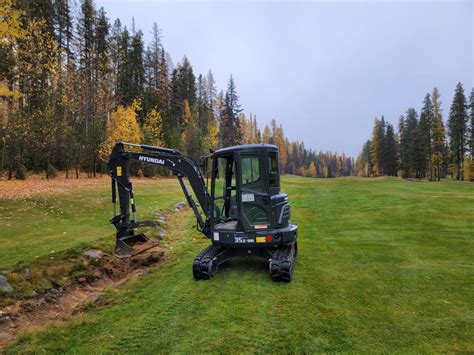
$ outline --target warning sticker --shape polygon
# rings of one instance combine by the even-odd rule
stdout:
[[[255,201],[255,197],[254,194],[242,194],[242,202],[253,202]]]

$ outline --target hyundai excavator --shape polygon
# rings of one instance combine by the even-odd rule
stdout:
[[[211,240],[211,244],[195,257],[192,267],[195,280],[212,279],[220,266],[232,257],[255,256],[268,260],[270,277],[275,281],[291,282],[297,257],[297,225],[290,223],[290,207],[287,194],[281,192],[278,162],[278,147],[268,144],[249,144],[223,148],[215,151],[210,156],[201,158],[199,165],[192,157],[181,154],[178,150],[133,143],[119,142],[113,148],[108,165],[108,172],[112,180],[112,201],[114,208],[114,215],[110,222],[116,227],[116,256],[125,258],[136,254],[137,246],[149,240],[143,233],[138,233],[136,229],[148,223],[137,221],[136,205],[130,175],[130,165],[132,161],[170,169],[179,181],[187,202],[195,214],[198,230]],[[186,177],[197,201],[195,201],[185,182]],[[120,212],[116,214],[117,191]],[[211,177],[210,184],[210,193],[208,188],[209,172]]]

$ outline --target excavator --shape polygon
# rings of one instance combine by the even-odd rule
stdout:
[[[210,156],[202,157],[199,163],[175,149],[123,142],[118,142],[112,150],[108,165],[108,172],[112,180],[112,201],[114,208],[114,216],[110,221],[116,228],[116,245],[115,252],[118,257],[125,258],[136,254],[140,244],[147,242],[148,237],[136,231],[151,222],[137,220],[136,204],[130,176],[131,172],[131,161],[170,169],[179,181],[187,202],[195,214],[198,230],[211,240],[211,244],[195,257],[192,267],[193,275],[196,280],[206,280],[215,276],[220,266],[233,257],[251,256],[263,258],[268,261],[270,277],[275,281],[291,282],[297,258],[297,225],[290,223],[290,206],[287,194],[280,191],[280,178],[277,146],[268,144],[247,144],[223,148],[212,152]],[[115,211],[118,191],[119,213]],[[189,190],[184,178],[188,179],[193,195]],[[209,171],[211,176],[209,190]]]

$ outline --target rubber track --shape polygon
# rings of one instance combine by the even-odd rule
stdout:
[[[281,281],[286,282],[290,282],[292,278],[297,256],[297,250],[294,242],[293,244],[286,245],[278,249],[273,256],[271,261],[269,267],[270,274],[273,280],[277,282]]]
[[[210,269],[209,265],[213,262],[214,257],[217,255],[220,250],[220,247],[212,245],[209,246],[196,256],[193,263],[193,275],[196,280],[205,279],[210,279],[215,275],[210,273]]]

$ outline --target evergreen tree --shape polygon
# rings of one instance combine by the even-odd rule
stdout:
[[[440,108],[441,102],[439,101],[440,95],[438,89],[434,88],[432,93],[433,103],[433,115],[432,128],[431,157],[431,163],[434,169],[434,178],[440,181],[441,177],[443,175],[443,166],[445,151],[446,142],[445,133],[445,129],[442,116],[441,107]]]
[[[358,173],[359,176],[368,177],[371,175],[372,168],[371,157],[371,144],[370,140],[367,140],[364,144],[362,150],[362,151],[357,159]]]
[[[227,88],[221,113],[220,131],[221,133],[221,142],[222,146],[231,146],[240,144],[242,137],[240,126],[239,117],[241,110],[234,80],[231,74],[229,79]]]
[[[400,143],[399,141],[399,149],[400,163],[399,167],[401,171],[403,177],[405,178],[409,176],[409,171],[408,160],[409,152],[408,145],[409,139],[407,130],[405,128],[405,120],[404,116],[400,116],[399,121],[398,127]]]
[[[131,78],[130,59],[130,36],[127,27],[124,27],[120,34],[120,41],[118,45],[118,54],[117,77],[116,102],[123,106],[127,106],[131,104],[132,100],[128,88],[129,83]]]
[[[129,54],[129,61],[128,63],[130,74],[127,93],[128,100],[132,101],[137,99],[142,101],[144,96],[144,87],[145,81],[144,68],[143,57],[144,49],[143,38],[142,40],[143,35],[142,31],[138,30],[133,36],[131,42],[131,46]],[[144,116],[139,116],[139,121],[143,121]]]
[[[456,180],[464,180],[464,161],[467,142],[467,121],[468,117],[467,112],[467,106],[463,88],[461,83],[458,83],[456,87],[454,96],[450,111],[450,114],[448,124],[449,129],[450,157],[451,163],[454,164],[456,171]]]
[[[470,148],[470,154],[471,160],[474,159],[474,88],[471,90],[469,103],[470,111],[470,130],[469,128],[470,134],[469,146]]]
[[[192,67],[187,57],[184,57],[182,63],[178,64],[178,67],[173,70],[171,81],[171,103],[169,119],[168,123],[170,139],[174,145],[171,146],[178,146],[179,148],[181,134],[184,128],[184,102],[186,101],[191,109],[195,108],[196,98],[196,79],[194,75]]]
[[[158,89],[160,85],[160,64],[162,48],[161,41],[161,32],[155,21],[152,30],[152,40],[150,44],[147,48],[145,55],[146,58],[145,65],[146,78],[147,86],[154,89]]]
[[[433,111],[433,107],[429,93],[427,93],[424,99],[422,110],[420,115],[419,128],[419,138],[420,152],[421,156],[419,157],[420,163],[420,170],[422,176],[426,176],[427,172],[431,180],[431,151],[432,131]]]
[[[419,126],[418,115],[415,109],[411,108],[407,110],[404,128],[407,140],[407,163],[408,171],[409,175],[416,177],[417,179],[421,178],[422,162],[422,157],[420,143],[420,131]]]
[[[385,173],[390,176],[396,176],[398,167],[398,150],[397,141],[393,127],[391,124],[387,124],[386,137],[385,141],[386,147],[386,156]]]

